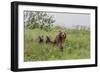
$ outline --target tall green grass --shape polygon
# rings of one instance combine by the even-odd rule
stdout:
[[[88,31],[82,30],[68,29],[64,29],[67,34],[67,37],[64,44],[64,51],[62,52],[61,53],[60,49],[55,46],[51,45],[53,44],[40,43],[42,44],[38,43],[38,36],[42,36],[40,35],[46,36],[46,35],[50,36],[50,37],[53,41],[54,39],[57,34],[59,30],[60,29],[57,29],[55,28],[50,31],[47,32],[43,30],[36,28],[38,29],[29,30],[31,29],[25,29],[24,34],[25,38],[24,36],[24,61],[41,61],[56,60],[64,60],[79,59],[85,59],[90,58],[90,32]]]

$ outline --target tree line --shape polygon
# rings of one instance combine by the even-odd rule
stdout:
[[[55,22],[54,17],[51,15],[47,14],[47,12],[37,11],[24,11],[24,19],[25,27],[29,29],[40,28],[41,29],[48,30],[52,27],[54,22]]]

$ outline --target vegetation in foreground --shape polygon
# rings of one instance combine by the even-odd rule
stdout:
[[[39,36],[43,35],[45,39],[45,36],[50,36],[50,37],[53,41],[54,39],[57,34],[59,30],[62,30],[58,28],[53,28],[49,31],[47,31],[37,28],[33,29],[25,29],[24,34],[25,38],[24,36],[24,61],[42,61],[57,60],[64,60],[79,59],[85,59],[90,58],[90,32],[85,30],[69,29],[62,29],[67,33],[67,37],[64,44],[64,51],[62,52],[61,53],[60,49],[55,46],[51,45],[53,44],[40,43],[42,44],[38,43],[38,36]]]

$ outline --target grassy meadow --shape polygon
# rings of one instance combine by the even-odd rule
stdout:
[[[24,32],[24,37],[25,35],[24,40],[24,60],[25,62],[32,61],[43,61],[58,60],[64,60],[79,59],[85,59],[90,58],[90,31],[83,30],[71,29],[62,29],[67,33],[67,37],[64,44],[64,51],[62,52],[61,53],[60,49],[55,46],[52,45],[54,44],[39,43],[38,40],[38,36],[39,36],[43,35],[45,39],[46,34],[47,35],[50,36],[51,40],[55,40],[54,39],[60,29],[58,28],[53,28],[49,31],[42,30],[38,28],[34,28],[36,29],[25,29]]]

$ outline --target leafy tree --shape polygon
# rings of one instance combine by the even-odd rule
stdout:
[[[44,29],[46,30],[51,28],[53,25],[53,23],[56,21],[52,18],[54,17],[49,15],[45,12],[37,11],[25,11],[24,14],[24,18],[25,26],[31,29],[37,28]]]

